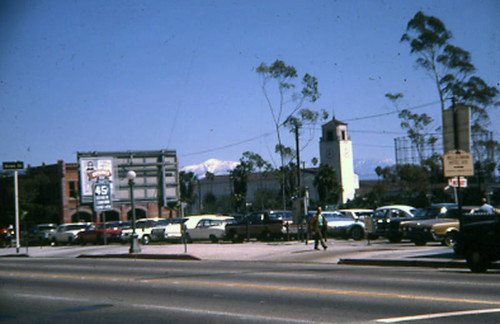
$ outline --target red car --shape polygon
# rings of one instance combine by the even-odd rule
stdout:
[[[11,245],[15,237],[15,232],[12,227],[13,226],[9,226],[9,227],[0,229],[0,246],[3,247],[7,247]]]
[[[113,221],[115,222],[98,223],[86,230],[78,234],[78,242],[83,245],[88,244],[104,244],[104,229],[105,227],[106,238],[106,242],[116,242],[120,241],[120,237],[123,229],[126,228],[130,228],[131,223],[127,221]]]

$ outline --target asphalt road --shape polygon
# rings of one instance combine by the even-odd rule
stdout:
[[[445,269],[378,267],[356,267],[326,263],[247,261],[175,261],[171,260],[43,258],[1,258],[0,263],[0,321],[7,323],[118,323],[166,322],[193,323],[306,323],[319,322],[330,323],[401,322],[424,323],[500,323],[500,277],[498,273],[472,274],[466,269]]]

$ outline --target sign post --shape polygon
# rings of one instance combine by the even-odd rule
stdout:
[[[19,254],[20,244],[19,212],[19,208],[18,185],[18,171],[24,169],[24,162],[20,161],[13,162],[3,162],[2,166],[4,170],[14,170],[14,181],[15,203],[15,226],[16,246],[16,253]]]

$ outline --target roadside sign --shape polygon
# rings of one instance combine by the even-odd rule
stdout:
[[[22,161],[15,161],[13,162],[3,162],[2,166],[3,168],[3,170],[23,170],[24,168],[24,162]]]
[[[456,109],[447,109],[443,111],[443,132],[444,152],[449,152],[455,149],[459,149],[470,153],[471,142],[470,141],[470,108],[463,105],[457,105]],[[455,131],[457,136],[455,138]]]
[[[93,192],[94,208],[95,211],[101,211],[112,210],[111,189],[111,183],[102,183],[98,182],[94,184]]]
[[[448,179],[448,182],[449,186],[454,187],[458,187],[458,178],[460,178],[460,187],[463,188],[467,187],[467,178],[463,177],[456,177]]]
[[[443,161],[444,175],[445,177],[468,176],[474,176],[473,158],[472,154],[466,152],[462,150],[452,150],[443,155]]]

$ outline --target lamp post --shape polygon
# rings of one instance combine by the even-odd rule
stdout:
[[[132,230],[131,245],[129,251],[129,253],[134,253],[141,252],[141,250],[136,232],[136,215],[134,198],[134,194],[133,187],[135,184],[136,173],[131,170],[127,172],[127,177],[130,190],[130,195],[132,214]]]

